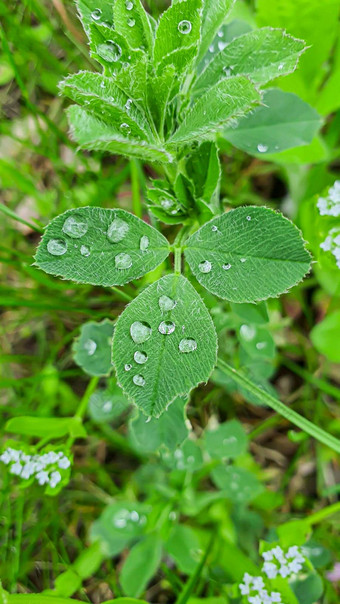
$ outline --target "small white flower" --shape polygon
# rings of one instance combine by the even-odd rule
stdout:
[[[34,472],[34,464],[31,462],[27,462],[29,463],[26,463],[21,473],[21,477],[24,479],[28,479]]]
[[[18,462],[20,461],[16,462],[11,466],[10,470],[9,470],[11,474],[18,475],[20,475],[22,470],[22,466],[20,462]]]
[[[279,571],[280,575],[284,578],[288,577],[291,574],[288,566],[284,564],[280,567]]]
[[[271,592],[271,599],[273,603],[277,603],[280,604],[281,602],[281,597],[280,593],[276,592]]]
[[[273,554],[271,550],[263,552],[262,556],[265,561],[272,561],[273,559]]]
[[[53,471],[50,477],[50,485],[53,489],[61,480],[61,476],[60,472],[56,471]]]
[[[64,456],[60,458],[58,462],[58,467],[62,469],[67,469],[71,464],[70,460],[65,456]]]
[[[7,450],[5,451],[4,451],[0,457],[0,460],[7,465],[11,460],[12,462],[12,458],[9,452]]]
[[[263,604],[263,603],[258,595],[247,598],[250,604]]]
[[[38,481],[41,486],[49,481],[49,477],[48,472],[44,471],[41,471],[36,474],[36,478]]]
[[[267,576],[268,578],[272,579],[276,578],[276,577],[278,573],[278,567],[274,564],[275,563],[265,562],[263,566],[263,571]]]
[[[15,461],[19,461],[20,457],[21,451],[15,449],[9,448],[8,447],[8,451],[11,456],[11,460]]]
[[[265,585],[262,577],[255,577],[253,581],[253,589],[257,591],[264,589]]]

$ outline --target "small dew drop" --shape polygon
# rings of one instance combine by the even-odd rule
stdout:
[[[125,7],[126,5],[126,10],[131,11],[133,9],[134,5],[132,1],[128,0],[126,0]]]
[[[224,263],[222,267],[223,269],[224,270],[228,270],[230,269],[232,265],[229,263],[225,264]]]
[[[169,198],[164,198],[160,200],[160,203],[163,209],[167,210],[171,208],[174,204],[173,200]]]
[[[132,365],[130,364],[125,364],[124,368],[126,372],[128,372],[132,369]]]
[[[125,108],[128,112],[131,108],[132,102],[133,102],[132,99],[128,99],[125,105]]]
[[[96,21],[100,20],[102,14],[102,10],[100,8],[96,8],[91,14],[91,18]]]
[[[179,348],[180,352],[185,353],[189,353],[195,351],[197,348],[197,341],[191,338],[185,338],[187,339],[182,339],[179,344]]]
[[[199,265],[199,269],[201,273],[210,273],[212,269],[212,265],[211,262],[207,261],[202,261]]]
[[[222,38],[224,35],[222,30],[221,29],[218,33],[218,37]]]
[[[158,328],[159,332],[164,335],[168,335],[172,334],[175,330],[176,325],[172,322],[168,322],[164,321],[162,322],[161,322]]]
[[[47,249],[49,253],[55,256],[61,256],[66,253],[67,249],[67,243],[65,240],[61,239],[52,239],[48,241],[47,245]]]
[[[115,267],[120,270],[129,269],[132,265],[132,259],[130,255],[125,253],[119,253],[115,258]]]
[[[135,343],[139,344],[143,343],[148,340],[151,336],[152,330],[149,324],[145,322],[136,321],[131,325],[130,329],[130,333],[132,338]]]
[[[104,403],[103,408],[102,408],[105,413],[109,413],[112,409],[112,402],[110,401],[108,401]]]
[[[246,219],[247,221],[251,221],[251,216],[247,216]]]
[[[100,57],[109,62],[118,62],[122,55],[122,49],[117,43],[112,40],[107,40],[107,42],[97,45],[97,52]]]
[[[148,249],[150,241],[149,242],[149,237],[148,237],[145,235],[143,235],[140,240],[140,249],[141,251],[145,251]]]
[[[126,135],[130,134],[131,133],[131,129],[129,125],[126,123],[122,123],[120,126],[120,130]]]
[[[103,90],[106,86],[106,85],[103,79],[101,83],[100,82],[100,86]]]
[[[148,359],[148,355],[145,352],[137,351],[134,354],[134,359],[137,364],[142,364],[146,363]]]
[[[213,233],[214,232],[217,232],[218,231],[218,227],[216,225],[212,225],[211,229]]]
[[[190,21],[186,20],[182,20],[178,25],[178,31],[182,34],[186,35],[190,33],[192,29],[192,25]]]
[[[81,255],[85,257],[86,257],[90,256],[91,252],[89,248],[87,246],[83,245],[82,245],[80,251]]]
[[[247,259],[245,258],[241,258],[240,261],[241,263],[245,263]]]
[[[137,386],[144,387],[145,385],[145,380],[143,376],[139,374],[138,374],[133,377],[133,383]]]
[[[66,219],[63,225],[62,229],[65,234],[75,239],[80,238],[85,235],[88,229],[88,225],[87,221],[80,216],[76,214],[77,215],[70,216]]]
[[[251,326],[252,325],[243,324],[240,329],[240,333],[244,340],[249,342],[253,340],[254,339],[256,335],[256,331],[255,327]]]
[[[279,72],[280,71],[284,68],[284,64],[282,63],[280,63],[278,67]]]
[[[128,19],[127,23],[129,27],[134,27],[135,23],[135,19],[131,18],[132,19]]]
[[[87,339],[84,344],[84,348],[88,354],[89,356],[93,356],[97,348],[97,345],[95,341],[91,339]]]
[[[263,153],[267,152],[268,150],[268,146],[264,144],[258,144],[257,147],[258,152]]]
[[[266,347],[267,343],[265,342],[259,342],[256,344],[256,348],[259,350],[263,350]]]
[[[107,237],[111,242],[116,243],[122,241],[125,237],[129,230],[129,226],[128,223],[119,218],[115,218],[108,228]]]
[[[215,49],[214,46],[215,45],[210,45],[209,48],[209,52],[212,53],[213,53]]]
[[[175,308],[177,302],[165,295],[164,295],[159,298],[159,306],[161,311],[163,312],[167,312]]]

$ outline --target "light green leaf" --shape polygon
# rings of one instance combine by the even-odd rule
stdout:
[[[243,454],[247,449],[248,440],[241,423],[236,420],[232,420],[221,424],[220,424],[216,430],[209,430],[205,432],[205,445],[207,450],[211,457],[219,459],[224,458],[228,458],[233,459]]]
[[[269,322],[269,319],[266,302],[262,302],[255,305],[256,304],[243,303],[245,304],[231,304],[231,308],[234,313],[243,320],[249,323],[254,324],[264,324]]]
[[[136,502],[121,501],[106,507],[99,519],[94,522],[91,528],[91,537],[92,541],[100,540],[103,553],[108,557],[113,557],[123,550],[132,541],[144,534],[147,526],[148,513],[150,509],[147,505]]]
[[[162,460],[166,466],[174,470],[178,470],[186,472],[194,472],[201,468],[203,464],[203,458],[201,449],[195,441],[188,439],[175,451],[162,451],[161,454]]]
[[[246,503],[252,500],[263,491],[263,487],[254,474],[243,468],[232,466],[224,466],[220,465],[213,469],[211,474],[213,481],[218,488],[222,490],[226,497],[231,500],[234,504]]]
[[[122,35],[116,30],[101,23],[95,23],[90,26],[90,41],[91,57],[95,58],[104,68],[105,75],[112,75],[120,72],[124,65],[128,66],[143,60],[145,54],[140,50],[135,50],[130,47],[124,35]]]
[[[293,581],[291,586],[297,598],[298,604],[314,604],[320,600],[324,591],[324,585],[322,579],[319,574],[314,572],[303,578],[297,579]]]
[[[180,82],[176,75],[176,67],[171,64],[165,66],[158,75],[156,74],[148,80],[148,103],[155,123],[159,132],[163,132],[165,122],[167,107],[170,102],[179,89]]]
[[[184,525],[178,525],[173,528],[165,545],[165,548],[168,553],[174,560],[179,571],[185,574],[190,575],[196,568],[199,561],[201,544],[194,530],[188,526]]]
[[[92,207],[86,207],[73,210],[69,210],[55,218],[48,226],[39,246],[36,256],[36,264],[47,273],[60,276],[77,282],[110,287],[114,285],[122,285],[155,269],[169,255],[169,245],[166,239],[155,229],[130,213],[120,209],[104,209]]]
[[[273,338],[267,327],[262,327],[244,323],[240,327],[238,335],[238,338],[243,348],[249,356],[258,359],[273,359],[276,353],[275,343]]]
[[[143,6],[140,0],[126,1],[128,0],[115,0],[113,7],[114,27],[126,40],[131,48],[152,50],[153,38],[151,26]]]
[[[275,78],[293,72],[297,65],[299,57],[305,48],[304,42],[287,35],[282,29],[265,28],[252,31],[234,39],[221,50],[208,64],[197,80],[194,86],[194,94],[200,94],[228,75],[247,75],[254,82],[262,85]]]
[[[198,281],[207,289],[221,298],[236,302],[252,302],[278,296],[303,279],[310,267],[311,258],[305,247],[304,242],[297,227],[281,214],[267,208],[250,206],[236,209],[222,215],[206,224],[186,241],[185,257]]]
[[[309,144],[312,140],[321,126],[321,120],[319,115],[311,106],[294,94],[285,92],[278,89],[273,89],[264,91],[263,106],[257,108],[250,114],[240,119],[235,128],[224,129],[223,136],[236,147],[252,154],[260,154],[265,157],[267,153],[278,153],[290,148]]]
[[[79,338],[74,340],[72,351],[74,361],[88,374],[92,376],[106,376],[110,374],[112,370],[111,357],[111,349],[114,326],[113,322],[106,319],[100,323],[88,322],[82,325]]]
[[[161,561],[162,549],[162,541],[156,534],[150,534],[141,541],[132,547],[123,565],[120,575],[120,582],[125,595],[138,597],[142,594],[148,583],[156,572]]]
[[[81,21],[88,38],[90,35],[90,29],[93,24],[103,24],[109,26],[113,26],[112,4],[104,0],[76,0],[76,4]]]
[[[202,28],[201,41],[198,58],[200,61],[207,51],[215,36],[227,17],[229,12],[234,4],[235,0],[205,0],[203,7]]]
[[[113,360],[116,369],[118,382],[125,392],[147,416],[159,417],[177,396],[187,394],[200,383],[208,380],[216,361],[216,351],[217,347],[216,334],[210,315],[198,294],[184,276],[171,274],[164,277],[151,285],[129,304],[117,321],[113,343]]]
[[[152,418],[149,422],[141,412],[137,417],[131,420],[129,426],[129,432],[137,449],[141,451],[154,452],[163,446],[167,447],[171,451],[173,450],[184,441],[188,434],[188,430],[185,423],[185,406],[187,402],[186,398],[177,397],[170,406],[166,413],[163,413],[160,418]]]
[[[340,361],[340,310],[328,315],[311,330],[311,337],[312,343],[319,352],[324,355],[331,361],[336,363]]]
[[[130,65],[123,66],[121,70],[116,75],[114,82],[131,100],[135,103],[140,106],[146,107],[147,89],[147,75],[148,65],[146,57],[143,54],[143,59]],[[127,107],[131,104],[127,101]]]
[[[170,145],[187,143],[199,139],[212,138],[214,132],[219,130],[231,119],[243,115],[253,107],[256,103],[260,102],[260,95],[253,84],[244,76],[237,76],[220,81],[198,100],[189,111],[185,118],[176,131],[168,141]]]
[[[72,417],[62,418],[34,417],[28,416],[22,416],[18,417],[12,418],[5,424],[5,430],[12,433],[30,436],[35,436],[41,438],[60,438],[67,435],[77,438],[86,437],[86,431],[79,418]]]
[[[89,405],[88,409],[90,417],[97,423],[108,423],[118,418],[129,409],[129,404],[119,388],[115,386],[112,386],[106,389],[98,389],[92,394],[89,400]]]
[[[217,146],[214,142],[206,141],[191,153],[186,164],[187,173],[193,184],[197,200],[201,200],[210,208],[213,213],[218,213],[219,207],[219,197],[221,170]]]

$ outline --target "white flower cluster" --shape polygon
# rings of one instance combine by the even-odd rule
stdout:
[[[337,266],[340,268],[340,229],[334,228],[330,230],[329,234],[324,242],[319,245],[325,251],[331,251],[335,258]]]
[[[305,559],[297,545],[290,547],[285,554],[283,550],[280,546],[277,546],[272,549],[263,553],[262,555],[265,561],[262,571],[271,579],[275,579],[279,575],[284,578],[290,577],[292,574],[296,574],[302,569]]]
[[[327,215],[336,217],[340,216],[340,180],[334,182],[334,185],[329,189],[328,196],[325,198],[321,197],[318,199],[317,206],[319,210],[320,215]]]
[[[24,479],[30,479],[33,475],[40,485],[48,484],[51,488],[55,488],[62,478],[61,474],[57,468],[62,469],[67,469],[71,464],[70,459],[61,452],[56,452],[52,451],[41,454],[30,455],[20,450],[9,447],[0,455],[0,460],[5,464],[10,466],[9,473],[19,476]]]
[[[243,579],[243,582],[239,586],[242,595],[247,596],[249,604],[282,604],[281,596],[279,592],[274,592],[268,593],[266,588],[262,577],[254,577],[245,572]]]

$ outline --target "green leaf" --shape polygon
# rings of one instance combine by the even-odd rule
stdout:
[[[185,257],[197,279],[206,289],[220,297],[235,302],[251,302],[277,296],[299,282],[309,270],[311,259],[305,248],[303,240],[297,227],[281,214],[267,208],[250,206],[238,208],[222,215],[206,224],[186,241]]]
[[[113,557],[123,550],[132,541],[144,534],[147,526],[147,520],[150,509],[147,505],[136,502],[121,501],[108,506],[101,515],[99,519],[94,522],[91,528],[91,537],[92,541],[100,540],[103,553],[108,557]]]
[[[236,0],[205,0],[203,7],[202,28],[201,41],[198,59],[201,60],[203,56],[204,56],[218,31],[224,22],[235,1]]]
[[[88,37],[90,36],[90,30],[93,24],[103,24],[109,26],[113,25],[112,5],[105,0],[76,0],[76,4],[79,16],[83,25],[85,31]]]
[[[169,245],[166,239],[155,229],[130,213],[120,209],[104,209],[92,207],[69,210],[55,218],[48,226],[39,246],[35,259],[37,265],[47,273],[60,276],[77,282],[110,287],[114,285],[122,285],[155,269],[169,254]]]
[[[89,405],[88,409],[90,417],[97,423],[109,423],[118,418],[129,409],[129,404],[119,388],[115,386],[111,386],[110,388],[96,390],[91,396],[89,400]]]
[[[340,340],[340,310],[328,315],[311,330],[311,339],[313,344],[318,351],[319,352],[324,355],[331,361],[336,363],[340,361],[340,348],[339,344]]]
[[[219,209],[219,197],[221,173],[221,167],[219,159],[218,150],[216,143],[208,141],[206,141],[191,153],[187,161],[186,166],[187,173],[194,186],[197,203],[200,199],[210,208],[213,213],[217,213]]]
[[[130,47],[124,35],[119,34],[117,30],[100,23],[95,23],[90,26],[90,41],[91,57],[95,58],[104,68],[105,75],[110,75],[119,73],[125,66],[127,67],[135,63],[143,60],[145,54],[140,50],[135,50]]]
[[[153,418],[147,422],[144,415],[140,414],[135,418],[130,421],[129,430],[131,436],[137,449],[141,451],[150,452],[156,452],[162,445],[172,451],[185,440],[188,434],[188,430],[185,423],[185,406],[187,402],[186,398],[178,397],[170,406],[167,412],[162,414],[160,418]]]
[[[116,598],[113,600],[105,601],[104,604],[148,604],[146,601],[127,597],[124,597],[120,598]]]
[[[245,76],[237,76],[220,81],[208,90],[192,107],[187,114],[185,118],[176,131],[168,141],[169,145],[188,143],[198,139],[211,138],[213,133],[219,130],[233,118],[242,116],[253,106],[260,101],[260,95],[251,82]]]
[[[231,308],[234,313],[243,320],[249,323],[254,324],[264,324],[269,322],[269,319],[266,302],[262,302],[255,305],[256,304],[243,303],[245,304],[231,304]]]
[[[18,434],[30,436],[35,436],[41,438],[60,438],[64,436],[69,435],[75,438],[79,438],[86,437],[86,431],[79,418],[72,417],[62,418],[36,417],[26,416],[21,416],[10,419],[6,424],[5,429],[6,431]]]
[[[294,94],[285,92],[278,89],[272,89],[264,91],[263,106],[257,108],[250,114],[240,119],[236,127],[224,130],[223,136],[236,147],[252,154],[260,154],[265,157],[266,153],[278,153],[289,148],[310,144],[321,125],[321,119],[317,112],[309,105]]]
[[[129,137],[129,132],[117,131],[117,129],[109,125],[78,106],[70,106],[67,111],[70,128],[71,137],[84,149],[105,151],[114,154],[119,154],[129,157],[135,157],[144,161],[170,163],[174,161],[174,156],[167,150],[156,144],[148,143],[143,140],[136,140]]]
[[[221,50],[208,64],[195,83],[193,90],[194,94],[200,94],[228,75],[247,75],[254,82],[262,85],[275,78],[294,71],[297,65],[299,57],[305,48],[304,42],[287,35],[282,29],[265,28],[252,31],[234,39]]]
[[[264,328],[245,323],[240,326],[238,338],[243,348],[250,357],[269,359],[273,358],[276,353],[275,343],[272,336],[267,327]]]
[[[211,474],[213,481],[218,488],[222,490],[226,497],[232,501],[235,504],[247,503],[253,499],[263,491],[263,487],[254,474],[243,468],[232,466],[226,466],[220,465],[213,469]]]
[[[224,458],[233,459],[243,454],[247,449],[248,440],[241,423],[236,420],[232,420],[219,425],[216,430],[209,430],[205,432],[205,445],[207,450],[211,457],[219,459]]]
[[[209,313],[198,294],[186,278],[180,275],[168,275],[151,285],[129,304],[117,321],[113,343],[113,360],[117,374],[118,382],[125,392],[147,416],[159,417],[177,396],[187,394],[200,383],[208,380],[216,361],[216,352],[217,346],[216,333]]]
[[[120,582],[125,595],[138,597],[142,594],[148,583],[156,572],[160,564],[162,552],[162,542],[158,536],[154,534],[150,534],[132,548],[129,553],[123,565],[120,575]]]
[[[306,577],[293,581],[291,586],[298,600],[299,604],[314,604],[319,601],[324,591],[324,587],[323,582],[320,576],[316,573],[311,573]]]
[[[56,596],[46,596],[42,594],[8,594],[8,604],[74,604],[75,599],[64,598],[60,598]],[[115,599],[115,604],[117,601]],[[124,604],[129,604],[128,602]]]
[[[150,23],[143,6],[140,0],[126,1],[128,0],[115,0],[113,7],[114,26],[118,33],[125,37],[130,47],[136,49],[142,49],[144,48],[150,51],[152,50],[153,40],[153,36]]]
[[[193,529],[188,526],[182,525],[178,525],[173,528],[165,545],[165,548],[168,553],[174,560],[179,571],[185,574],[189,575],[194,572],[199,561],[199,556],[201,545],[197,536]]]
[[[180,83],[178,78],[176,76],[176,67],[171,64],[165,66],[159,74],[156,74],[148,80],[148,104],[154,121],[159,132],[163,132],[165,121],[167,108],[174,95],[178,92]]]
[[[187,439],[179,448],[174,451],[162,451],[162,460],[167,467],[173,470],[178,470],[186,472],[194,472],[198,470],[202,467],[203,463],[202,451],[197,442]]]
[[[106,319],[100,323],[88,322],[82,325],[79,338],[75,339],[72,350],[74,361],[88,374],[92,376],[106,376],[110,374],[112,370],[111,357],[111,349],[114,326],[113,322]]]

